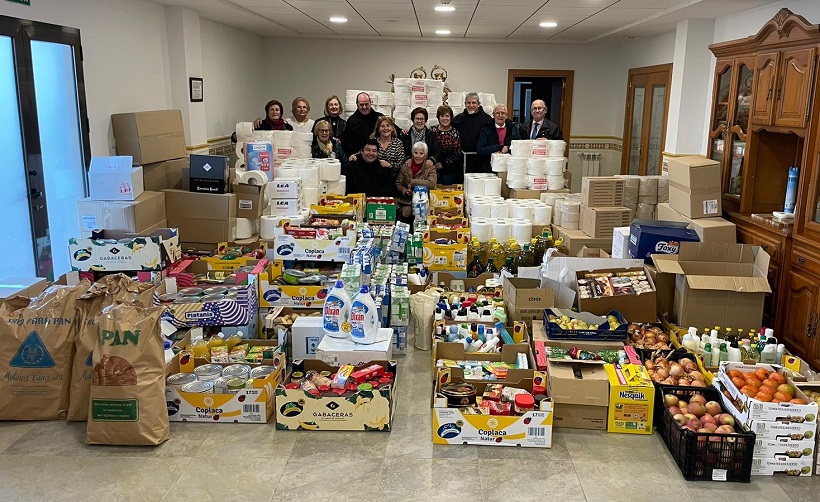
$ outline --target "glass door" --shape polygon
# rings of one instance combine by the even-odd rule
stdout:
[[[622,155],[622,174],[653,175],[660,173],[668,110],[668,93],[672,64],[630,70],[625,121],[624,148],[626,155]]]
[[[728,171],[728,180],[726,180],[727,194],[739,198],[742,189],[746,152],[748,129],[752,99],[753,71],[753,58],[748,60],[738,60],[736,67],[736,79],[733,89],[734,102],[732,108],[731,122],[729,124],[728,132],[731,142],[731,161]]]
[[[733,60],[719,60],[716,65],[715,83],[713,103],[712,118],[709,135],[710,140],[709,151],[709,157],[714,160],[722,164],[726,156],[726,134],[728,127],[730,112],[730,97],[731,83],[734,72],[733,64]]]

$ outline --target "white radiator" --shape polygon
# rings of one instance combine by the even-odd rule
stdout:
[[[600,176],[600,166],[601,154],[599,153],[578,152],[578,156],[580,157],[582,162],[581,171],[582,177],[596,176]]]

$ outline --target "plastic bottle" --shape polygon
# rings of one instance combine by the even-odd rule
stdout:
[[[777,344],[777,350],[776,348],[777,355],[777,359],[776,364],[783,364],[783,358],[785,355],[785,345],[783,344]]]
[[[325,335],[334,338],[346,338],[351,336],[351,309],[353,302],[350,297],[345,288],[342,280],[337,280],[333,288],[329,293],[325,300],[323,308],[323,330]]]
[[[729,356],[727,346],[725,342],[724,342],[720,344],[719,358],[719,362],[727,361],[729,360]]]
[[[166,365],[172,361],[174,359],[175,355],[172,349],[172,344],[169,340],[165,340],[164,343],[164,349],[165,361]]]
[[[493,313],[493,319],[506,325],[507,319],[506,309],[502,306],[498,306]]]
[[[375,342],[378,336],[379,324],[379,320],[376,305],[369,292],[369,286],[363,285],[355,300],[352,303],[350,314],[350,322],[352,327],[351,334],[351,338],[354,342],[362,344],[371,344]]]
[[[467,268],[467,278],[475,278],[485,271],[486,267],[482,262],[480,250],[479,252],[474,253],[473,258]]]
[[[518,256],[517,264],[518,268],[525,267],[532,267],[536,266],[535,259],[529,244],[524,244],[522,252]]]
[[[506,344],[513,344],[514,340],[501,322],[496,322],[495,327],[502,341]]]
[[[208,347],[211,348],[219,346],[223,346],[226,345],[224,334],[221,332],[211,335],[208,341]]]
[[[767,337],[766,345],[761,352],[761,357],[760,362],[766,364],[777,364],[777,340],[773,337]]]
[[[233,350],[235,347],[243,342],[243,331],[237,331],[229,337],[226,342],[227,346],[229,352]]]
[[[501,272],[506,272],[513,276],[517,275],[517,267],[513,260],[511,256],[507,256],[505,260],[504,264],[501,269]]]
[[[713,362],[713,357],[712,346],[710,342],[706,342],[704,347],[703,354],[703,363],[705,367],[714,367]]]
[[[784,212],[787,213],[793,214],[795,209],[799,178],[799,167],[793,166],[789,168],[786,192],[784,204]]]
[[[700,346],[700,341],[697,335],[697,329],[693,327],[690,327],[687,334],[684,337],[682,344],[689,350],[694,353],[696,353]]]
[[[500,251],[500,247],[498,244],[494,244],[492,249],[490,250],[485,271],[485,272],[490,273],[499,273],[499,269],[497,263],[499,259]]]
[[[737,339],[733,338],[733,339],[728,348],[728,360],[732,362],[741,362],[742,358],[741,357],[741,351],[738,345]]]

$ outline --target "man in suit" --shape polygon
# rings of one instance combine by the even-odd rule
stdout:
[[[559,125],[548,120],[546,116],[548,110],[544,101],[539,99],[532,102],[531,107],[531,120],[520,126],[520,133],[521,139],[529,139],[544,138],[554,140],[564,140]]]

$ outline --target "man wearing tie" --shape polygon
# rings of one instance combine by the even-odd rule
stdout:
[[[532,119],[521,126],[521,131],[520,135],[522,139],[527,138],[531,139],[542,138],[553,140],[564,140],[559,125],[546,119],[547,109],[544,101],[539,99],[532,102],[531,107],[531,115]]]

